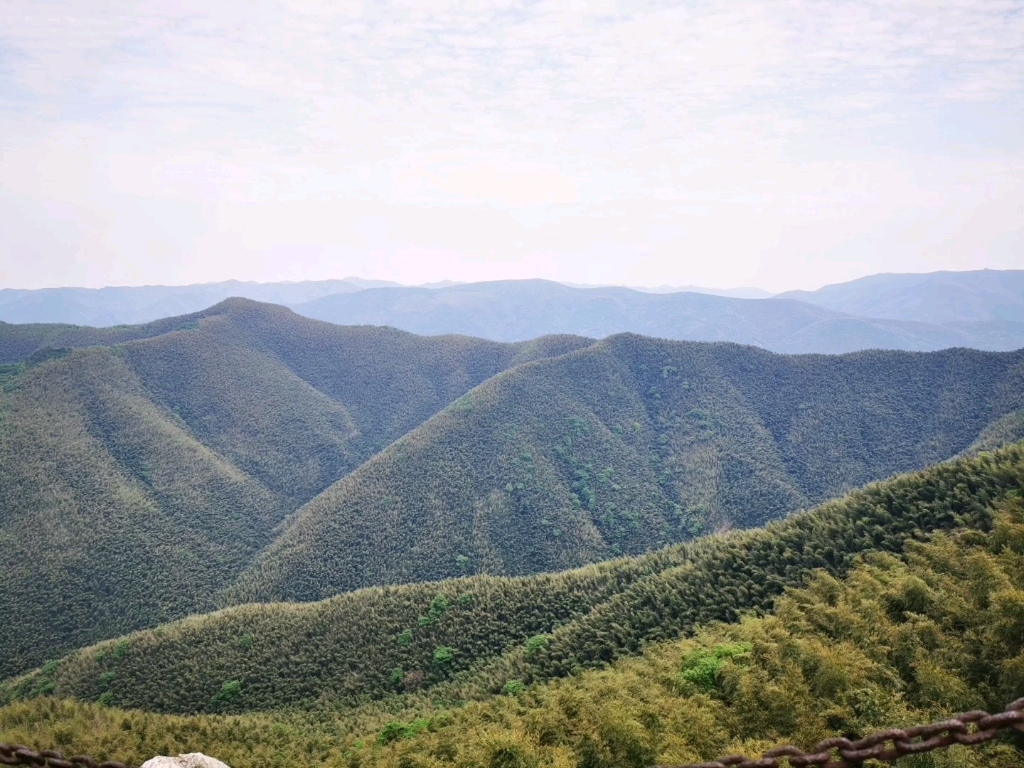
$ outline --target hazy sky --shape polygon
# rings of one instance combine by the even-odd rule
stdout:
[[[0,287],[202,282],[225,279],[317,279],[350,275],[410,282],[542,277],[578,282],[811,288],[879,271],[1024,267],[1024,0],[695,2],[588,0],[533,2],[310,0],[300,2],[159,0],[140,2],[0,0]]]

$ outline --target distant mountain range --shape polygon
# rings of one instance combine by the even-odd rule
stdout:
[[[970,347],[989,350],[1009,350],[1024,347],[1024,322],[1009,320],[960,321],[948,324],[859,317],[794,299],[744,299],[693,293],[651,294],[625,288],[575,288],[540,280],[464,284],[441,289],[409,288],[378,288],[327,296],[291,307],[300,314],[338,324],[388,325],[424,335],[458,333],[502,341],[520,341],[546,334],[567,333],[602,338],[626,331],[670,340],[730,341],[787,353],[841,353],[873,348],[929,351],[953,347]]]
[[[216,283],[181,286],[108,287],[99,289],[76,288],[72,287],[34,290],[0,289],[0,321],[19,324],[35,323],[62,324],[102,327],[148,323],[159,319],[198,312],[231,297],[242,297],[265,302],[288,305],[311,301],[324,296],[358,291],[363,289],[399,285],[396,283],[348,278],[341,280],[270,283],[243,282],[235,280]]]
[[[645,293],[696,293],[735,298],[756,299],[770,298],[776,294],[762,289],[745,287],[727,289],[711,288],[689,285],[634,286],[593,285],[564,282],[563,284],[575,288],[618,287],[625,287]]]
[[[0,290],[0,321],[19,324],[50,323],[103,327],[142,323],[202,310],[232,296],[285,305],[305,316],[343,325],[385,325],[423,335],[455,333],[499,341],[522,341],[548,334],[570,334],[601,338],[626,331],[673,340],[732,341],[789,353],[839,353],[873,348],[927,351],[959,346],[998,351],[1024,347],[1024,271],[987,271],[876,275],[810,292],[794,291],[759,299],[755,289],[644,289],[574,286],[540,280],[455,284],[448,282],[416,287],[352,278],[332,281],[264,284],[233,281],[196,286],[86,289]]]
[[[993,322],[1024,322],[1024,270],[1012,271],[981,270],[965,272],[939,272],[924,274],[878,274],[845,283],[826,286],[816,291],[792,291],[780,294],[774,298],[799,300],[835,311],[858,316],[930,323],[943,325],[984,321]]]

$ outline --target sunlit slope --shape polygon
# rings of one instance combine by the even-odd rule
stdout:
[[[986,353],[963,350],[928,353],[869,352],[843,356],[783,356],[748,347],[661,341],[623,334],[574,353],[512,369],[477,388],[307,504],[227,596],[231,601],[312,600],[367,585],[397,583],[483,572],[512,575],[567,568],[614,555],[639,552],[715,530],[758,525],[897,472],[923,467],[963,452],[989,424],[1022,405],[1024,353]]]
[[[995,421],[986,428],[975,442],[967,449],[966,454],[973,455],[983,451],[989,451],[1024,439],[1024,409],[1011,412]]]
[[[187,620],[80,651],[10,686],[7,695],[26,696],[38,690],[126,707],[167,712],[257,711],[293,707],[350,705],[403,693],[424,692],[441,703],[486,697],[504,689],[509,680],[542,681],[639,653],[653,641],[671,640],[713,620],[734,621],[751,609],[768,610],[785,587],[803,584],[817,568],[839,577],[849,571],[860,552],[902,552],[907,540],[926,540],[935,530],[990,530],[994,505],[1018,498],[1024,487],[1024,448],[1016,446],[998,452],[952,462],[880,483],[759,530],[716,535],[635,558],[626,558],[569,572],[512,579],[478,576],[444,582],[362,590],[313,604],[242,606]]]
[[[589,343],[584,339],[554,338],[516,346],[459,337],[423,339],[398,331],[376,328],[340,328],[301,318],[282,308],[233,300],[193,317],[176,331],[119,346],[42,352],[28,363],[0,368],[0,612],[20,618],[0,625],[0,673],[19,671],[83,644],[211,607],[211,595],[231,583],[290,512],[460,394],[511,364]]]

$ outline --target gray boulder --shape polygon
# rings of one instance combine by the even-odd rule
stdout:
[[[145,762],[140,768],[231,768],[224,763],[201,753],[181,754],[176,757],[157,756]]]

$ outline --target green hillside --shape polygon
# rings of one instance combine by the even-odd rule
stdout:
[[[121,344],[130,341],[149,338],[176,330],[196,322],[204,313],[195,315],[168,318],[141,325],[130,326],[126,325],[102,328],[61,324],[38,323],[14,324],[0,321],[0,366],[14,365],[28,361],[34,355],[46,356],[49,350],[63,350],[75,348]]]
[[[843,356],[783,356],[744,346],[661,341],[623,334],[569,354],[513,368],[479,386],[308,503],[226,595],[227,602],[319,599],[363,586],[429,580],[473,573],[514,575],[560,570],[623,554],[636,554],[712,531],[761,525],[866,483],[953,457],[970,447],[988,426],[1024,405],[1024,352],[995,354],[964,350],[929,353],[867,352]]]
[[[319,599],[361,587],[474,575],[515,576],[554,571],[654,549],[704,533],[762,524],[874,480],[1013,438],[1024,401],[1024,352],[861,353],[845,356],[784,356],[735,345],[667,342],[626,335],[596,343],[579,337],[550,337],[512,345],[461,337],[419,337],[389,328],[332,326],[272,305],[233,299],[198,314],[116,332],[142,336],[122,344],[75,349],[44,347],[22,362],[0,367],[0,610],[22,620],[0,624],[0,675],[13,674],[97,641],[237,602]]]
[[[599,634],[611,659],[628,645],[628,656],[594,670],[542,682],[541,670],[575,666],[558,633],[546,644],[536,640],[515,652],[529,677],[509,678],[495,691],[484,691],[472,673],[455,679],[446,692],[476,687],[476,701],[446,703],[440,689],[339,709],[317,676],[306,681],[304,710],[282,711],[280,676],[266,714],[170,716],[37,696],[31,690],[117,701],[125,694],[124,678],[151,661],[153,674],[132,679],[155,695],[168,687],[188,688],[198,678],[190,669],[212,654],[263,653],[259,634],[224,639],[219,649],[209,642],[213,627],[259,609],[244,607],[84,651],[21,682],[18,700],[0,708],[0,740],[138,762],[154,755],[203,750],[239,768],[302,765],[440,768],[476,766],[630,768],[704,760],[738,752],[753,755],[785,742],[805,747],[839,734],[853,738],[884,728],[934,721],[974,707],[995,711],[1024,693],[1024,555],[1024,450],[1021,446],[879,484],[760,532],[727,535],[673,551],[684,552],[690,580],[665,583],[631,606],[631,615],[654,619],[661,629],[637,643],[623,637],[632,627],[609,620]],[[321,630],[348,596],[319,605],[293,606],[279,615],[278,653],[252,668],[296,667],[299,644],[328,653]],[[1006,737],[994,743],[905,760],[906,765],[936,768],[1020,768],[1024,761],[1018,738]],[[803,586],[775,599],[770,615],[737,615],[737,586],[720,581],[724,574],[777,597],[784,582]],[[249,692],[269,683],[242,676],[219,686],[207,708],[247,709]],[[377,590],[366,621],[387,622],[390,609],[380,597],[423,587]],[[431,627],[459,624],[456,603],[436,616]],[[689,604],[699,624],[679,624],[673,605]],[[99,685],[75,692],[89,666]],[[552,588],[552,577],[535,577],[514,582]],[[484,579],[436,586],[454,593]],[[188,677],[175,679],[160,664],[177,664]],[[180,641],[189,631],[203,653]],[[601,566],[608,574],[631,561]],[[724,597],[733,613],[716,607]],[[714,611],[729,623],[711,621]]]
[[[13,690],[21,696],[39,690],[131,708],[172,713],[269,710],[298,706],[351,706],[366,700],[428,690],[434,700],[451,702],[499,693],[510,679],[527,683],[558,677],[637,653],[652,642],[675,638],[711,621],[735,621],[746,610],[768,610],[785,587],[802,585],[816,568],[842,577],[862,551],[901,552],[907,540],[924,539],[934,530],[964,527],[986,532],[991,526],[992,505],[1019,495],[1024,486],[1024,445],[963,460],[887,481],[762,529],[704,538],[691,544],[562,573],[513,579],[476,576],[446,582],[361,590],[319,603],[242,606],[186,620],[80,651],[19,682]]]
[[[0,675],[21,671],[80,646],[213,607],[213,594],[227,586],[272,538],[276,527],[295,509],[390,442],[475,385],[510,365],[587,345],[588,340],[560,337],[511,346],[460,337],[424,339],[385,328],[341,328],[301,318],[282,308],[232,300],[181,323],[168,323],[177,330],[119,346],[40,351],[26,362],[0,368],[0,614],[20,618],[0,623]]]
[[[1024,408],[1007,414],[989,425],[967,451],[970,456],[983,451],[990,451],[998,448],[1024,439]]]

